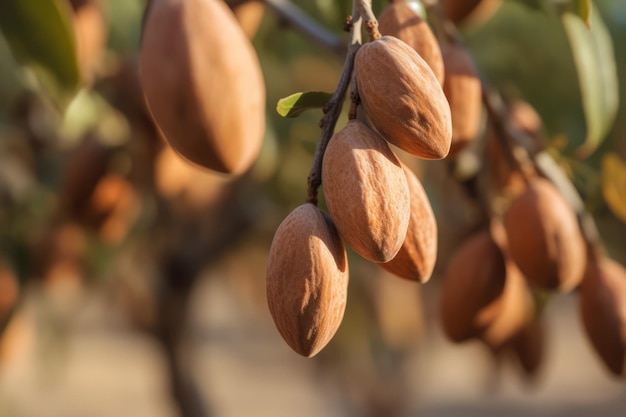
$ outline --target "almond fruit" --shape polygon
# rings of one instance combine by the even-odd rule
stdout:
[[[8,319],[11,312],[18,301],[20,289],[19,282],[14,270],[4,259],[0,258],[0,322],[3,323]]]
[[[427,195],[421,183],[414,173],[403,164],[403,168],[406,176],[410,195],[410,218],[406,237],[397,255],[390,262],[380,264],[386,270],[400,277],[407,279],[425,283],[430,279],[437,259],[437,223]]]
[[[580,289],[580,302],[582,319],[585,331],[594,348],[610,371],[616,375],[626,375],[626,270],[623,266],[608,258],[602,257],[598,260],[590,260],[585,276]]]
[[[146,16],[140,54],[141,80],[147,101],[155,121],[172,147],[188,160],[220,172],[238,174],[248,169],[259,154],[265,127],[265,86],[258,59],[250,42],[240,28],[228,6],[222,0],[154,0]]]
[[[569,291],[578,285],[585,271],[586,259],[586,249],[575,213],[551,183],[541,178],[536,178],[531,181],[527,190],[521,195],[512,201],[504,216],[504,220],[511,256],[531,285],[548,290]]]
[[[496,12],[502,4],[502,0],[439,0],[444,13],[447,17],[457,25],[466,23],[479,24],[483,23],[491,18]]]
[[[262,1],[254,0],[227,0],[227,3],[232,10],[243,31],[249,39],[252,39],[255,35],[263,18],[265,7]]]
[[[268,257],[266,283],[269,309],[278,330],[290,347],[303,356],[311,357],[318,353],[330,340],[336,332],[342,320],[347,300],[348,268],[345,249],[337,231],[330,218],[312,204],[307,203],[298,207],[287,216],[276,231]]]
[[[355,58],[355,73],[360,98],[363,106],[374,127],[379,131],[384,138],[401,149],[415,156],[426,159],[442,159],[449,153],[452,133],[450,109],[440,84],[435,75],[426,62],[407,44],[392,36],[383,36],[382,38],[364,45],[358,51]]]
[[[445,66],[445,80],[443,86],[443,90],[450,106],[452,121],[452,138],[450,156],[454,156],[462,149],[474,140],[479,131],[482,106],[482,86],[472,59],[468,52],[463,46],[455,44],[448,44],[443,49],[443,59]]]
[[[444,273],[441,291],[440,308],[443,328],[447,336],[454,342],[462,342],[474,337],[479,337],[494,351],[500,350],[514,338],[529,320],[532,305],[524,279],[513,263],[505,257],[487,229],[470,237],[458,250],[449,263]]]
[[[532,301],[526,281],[516,265],[509,259],[505,257],[505,284],[502,292],[497,299],[480,311],[476,318],[476,325],[478,329],[483,329],[480,333],[479,337],[494,350],[498,350],[508,346],[523,329],[532,318]]]
[[[457,250],[449,262],[443,274],[440,301],[440,310],[443,329],[448,338],[455,342],[461,342],[477,336],[488,323],[482,323],[483,328],[477,328],[476,318],[486,307],[496,302],[505,289],[506,265],[502,254],[486,229],[469,237]]]
[[[352,120],[332,137],[325,152],[322,168],[322,183],[325,199],[330,213],[343,239],[360,255],[373,262],[388,262],[396,256],[406,236],[410,214],[410,196],[406,176],[398,160],[382,137],[358,120]]]
[[[406,2],[402,1],[394,1],[385,8],[378,19],[380,34],[393,36],[401,40],[411,47],[424,59],[438,79],[439,83],[443,85],[444,79],[444,63],[442,57],[442,53],[438,42],[427,22],[418,15]]]

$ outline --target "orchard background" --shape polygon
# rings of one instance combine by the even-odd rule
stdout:
[[[137,65],[145,0],[73,1],[74,11],[65,0],[9,0],[0,5],[0,309],[0,415],[9,417],[80,416],[362,416],[616,416],[626,408],[626,385],[607,371],[583,333],[576,292],[550,295],[541,314],[545,329],[544,357],[538,373],[529,376],[509,357],[496,357],[478,341],[452,345],[442,334],[438,313],[440,277],[455,249],[475,228],[481,216],[473,178],[481,169],[481,153],[470,150],[453,161],[412,161],[411,167],[426,187],[439,227],[438,261],[432,279],[425,285],[398,279],[349,251],[350,277],[348,305],[342,325],[330,344],[313,359],[300,358],[282,341],[273,323],[266,305],[265,268],[272,237],[280,221],[306,197],[309,168],[320,133],[321,110],[312,108],[296,118],[281,118],[275,103],[295,92],[334,92],[341,72],[348,38],[342,29],[352,7],[349,1],[273,1],[253,3],[261,24],[252,37],[267,89],[266,128],[261,155],[245,175],[229,177],[189,165],[163,144],[143,104]],[[626,109],[616,104],[626,91],[626,4],[620,0],[593,0],[590,33],[585,25],[587,1],[519,0],[483,0],[481,7],[459,24],[462,37],[484,79],[505,97],[527,100],[542,118],[545,149],[579,191],[595,221],[608,256],[626,265]],[[314,21],[327,40],[313,39],[302,34],[302,15]],[[377,15],[388,2],[372,1]],[[287,12],[290,3],[302,12],[295,17]],[[337,127],[348,121],[345,108]],[[563,18],[563,9],[576,11]]]

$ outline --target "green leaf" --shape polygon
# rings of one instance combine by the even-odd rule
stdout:
[[[298,116],[307,109],[323,107],[330,99],[332,95],[324,92],[300,92],[280,99],[277,104],[276,111],[283,117],[293,118]]]
[[[617,113],[619,100],[617,73],[611,37],[604,23],[598,13],[591,13],[590,17],[592,29],[588,28],[578,15],[568,12],[564,12],[561,17],[572,51],[582,97],[582,102],[587,131],[585,141],[577,151],[578,156],[582,158],[589,156],[601,143],[613,125]]]
[[[1,0],[0,5],[0,29],[7,41],[13,54],[17,60],[25,64],[34,64],[52,74],[60,86],[66,90],[75,90],[80,85],[81,77],[77,57],[71,13],[69,2],[62,0]]]
[[[613,153],[608,153],[603,157],[602,164],[602,189],[604,198],[608,206],[617,218],[626,223],[626,163],[622,162],[619,156]]]
[[[574,0],[575,4],[575,8],[577,15],[581,18],[588,28],[591,28],[591,24],[592,4],[591,0]]]

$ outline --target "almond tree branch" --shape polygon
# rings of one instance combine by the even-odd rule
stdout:
[[[321,25],[301,10],[289,0],[262,0],[280,19],[312,41],[323,46],[331,51],[336,55],[340,57],[345,57],[347,50],[346,45],[342,39]]]
[[[354,67],[354,59],[358,50],[361,45],[361,30],[362,20],[356,8],[357,7],[353,7],[353,16],[345,23],[350,29],[350,41],[345,60],[344,67],[334,94],[324,108],[325,113],[320,123],[322,130],[321,137],[317,145],[312,166],[307,179],[308,186],[307,195],[307,201],[317,206],[317,200],[318,189],[322,182],[321,176],[323,157],[327,146],[334,132],[335,127],[343,106],[345,99],[346,93],[350,84]]]

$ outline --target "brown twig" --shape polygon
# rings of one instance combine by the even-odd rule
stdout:
[[[340,57],[345,57],[347,50],[346,45],[342,39],[322,26],[298,8],[298,7],[288,0],[262,0],[280,19],[299,32],[310,40],[325,47]]]
[[[354,67],[354,59],[358,50],[361,45],[361,28],[362,20],[355,6],[353,16],[350,25],[350,42],[346,56],[343,70],[340,77],[337,87],[333,95],[329,101],[324,107],[325,113],[319,125],[322,129],[322,133],[315,152],[312,166],[309,174],[307,180],[308,187],[307,192],[307,202],[317,205],[318,200],[317,197],[318,189],[322,182],[321,175],[323,157],[327,146],[332,136],[344,102],[347,90],[350,84]]]

